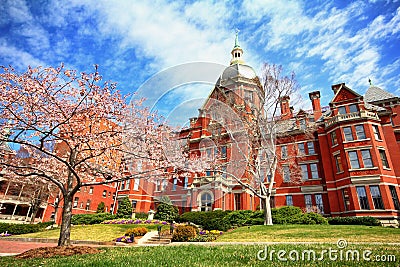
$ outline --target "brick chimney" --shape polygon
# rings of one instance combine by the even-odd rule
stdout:
[[[309,97],[312,103],[313,110],[314,116],[314,120],[317,121],[322,115],[322,111],[320,101],[320,91],[316,91],[309,93]]]
[[[293,114],[289,104],[290,97],[288,96],[284,96],[280,98],[281,117],[281,119],[291,119]]]
[[[331,86],[334,93],[336,96],[337,91],[343,86],[345,86],[345,83],[338,83],[340,84],[336,84]]]

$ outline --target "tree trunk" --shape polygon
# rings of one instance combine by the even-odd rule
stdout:
[[[58,246],[63,246],[70,245],[71,222],[72,214],[72,202],[73,196],[68,195],[64,195],[64,203],[62,215],[62,221],[58,243]]]
[[[265,198],[263,199],[265,207],[264,212],[264,225],[273,225],[272,218],[271,206],[270,201],[270,196],[265,196]]]

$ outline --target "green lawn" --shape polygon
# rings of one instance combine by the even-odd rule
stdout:
[[[312,245],[281,245],[272,245],[268,247],[257,245],[197,246],[193,245],[149,247],[105,248],[103,253],[91,255],[52,258],[48,259],[18,260],[11,257],[0,257],[0,266],[4,267],[11,266],[99,266],[191,266],[311,266],[398,266],[400,258],[399,247],[378,245],[349,245],[346,249],[342,250],[344,256],[348,250],[357,250],[360,256],[360,261],[356,261],[355,253],[353,259],[350,253],[347,261],[345,256],[340,260],[340,252],[333,252],[330,259],[329,255],[325,254],[321,257],[322,250],[337,249],[335,245],[324,244]],[[383,263],[375,261],[377,255],[381,257],[384,255],[387,259],[389,255],[394,255],[396,262],[391,256],[391,261]],[[302,261],[302,250],[315,251],[315,261],[312,255],[309,261],[307,253]],[[364,251],[368,249],[372,252],[368,257],[372,261],[365,261],[362,256]],[[283,250],[287,253],[281,256],[289,261],[279,261],[277,254],[279,250]],[[260,256],[264,257],[264,251],[267,251],[267,256],[265,260],[261,260],[256,257],[260,250]],[[299,260],[295,260],[296,257],[292,250],[299,252]],[[269,259],[272,252],[272,260]],[[338,260],[334,260],[336,255]]]
[[[339,239],[344,239],[349,242],[372,242],[393,243],[400,242],[400,229],[397,228],[376,227],[352,225],[284,225],[260,226],[241,227],[227,233],[225,233],[217,239],[217,241],[234,242],[234,241],[265,242],[335,242]]]
[[[116,238],[124,234],[128,228],[145,227],[150,230],[157,230],[157,225],[145,224],[97,224],[95,225],[77,225],[72,227],[71,232],[71,240],[79,240],[102,241],[111,241]],[[58,239],[59,235],[59,229],[55,229],[51,230],[48,230],[41,232],[12,236],[15,237],[46,238],[53,238]],[[163,226],[163,229],[169,229],[169,226]]]

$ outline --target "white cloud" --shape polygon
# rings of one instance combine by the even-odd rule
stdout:
[[[41,66],[45,66],[45,65],[41,60],[36,58],[30,54],[24,51],[22,51],[13,46],[7,45],[7,44],[4,40],[0,39],[0,54],[2,54],[9,63],[11,66],[19,68],[25,71],[28,65],[34,67]]]

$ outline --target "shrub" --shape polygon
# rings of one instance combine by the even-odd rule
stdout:
[[[186,242],[191,239],[195,238],[197,235],[198,230],[195,226],[189,225],[178,225],[174,230],[173,234],[172,241],[179,242]]]
[[[213,229],[221,231],[226,231],[231,228],[233,227],[225,217],[221,219],[217,218],[216,218],[209,220],[205,220],[203,223],[202,228],[205,230],[213,230]]]
[[[146,220],[148,218],[148,214],[144,212],[135,212],[135,218],[138,219],[142,219]]]
[[[251,224],[251,217],[254,213],[253,211],[247,210],[239,210],[237,211],[233,211],[227,214],[224,218],[225,219],[229,222],[230,225],[235,226],[242,226],[247,224]]]
[[[96,212],[97,213],[104,213],[105,211],[105,204],[104,202],[100,202],[97,207]]]
[[[216,219],[222,220],[226,215],[230,213],[230,211],[214,210],[216,211],[207,211],[201,212],[203,211],[197,212],[187,212],[182,214],[178,219],[178,221],[183,222],[191,222],[197,225],[200,225],[204,227],[207,225],[211,224],[211,220]],[[213,229],[217,229],[215,228],[212,228],[209,230]]]
[[[131,236],[133,234],[135,236],[144,236],[148,231],[148,229],[144,227],[138,227],[136,228],[131,228],[126,231],[125,236]]]
[[[77,214],[72,216],[71,224],[79,225],[83,224],[86,225],[97,224],[101,223],[106,220],[111,220],[116,218],[117,216],[113,214],[107,213],[97,213],[93,214]]]
[[[44,229],[45,228],[40,226],[42,225],[36,224],[18,224],[4,223],[0,223],[0,233],[4,233],[6,232],[9,234],[16,235],[29,233],[33,233],[38,232]]]
[[[338,217],[328,218],[328,223],[332,225],[357,225],[376,226],[381,226],[381,224],[379,220],[373,217],[365,216],[367,217]]]
[[[126,217],[131,217],[132,213],[132,205],[127,195],[126,198],[125,196],[119,204],[118,203],[117,217],[121,218]]]
[[[315,222],[313,223],[307,223],[310,224],[328,224],[328,220],[325,218],[320,214],[312,212],[308,213],[306,213],[302,215],[308,220]]]
[[[168,221],[174,221],[179,215],[178,208],[168,203],[161,203],[157,206],[157,210],[155,215],[155,219],[163,220]]]

